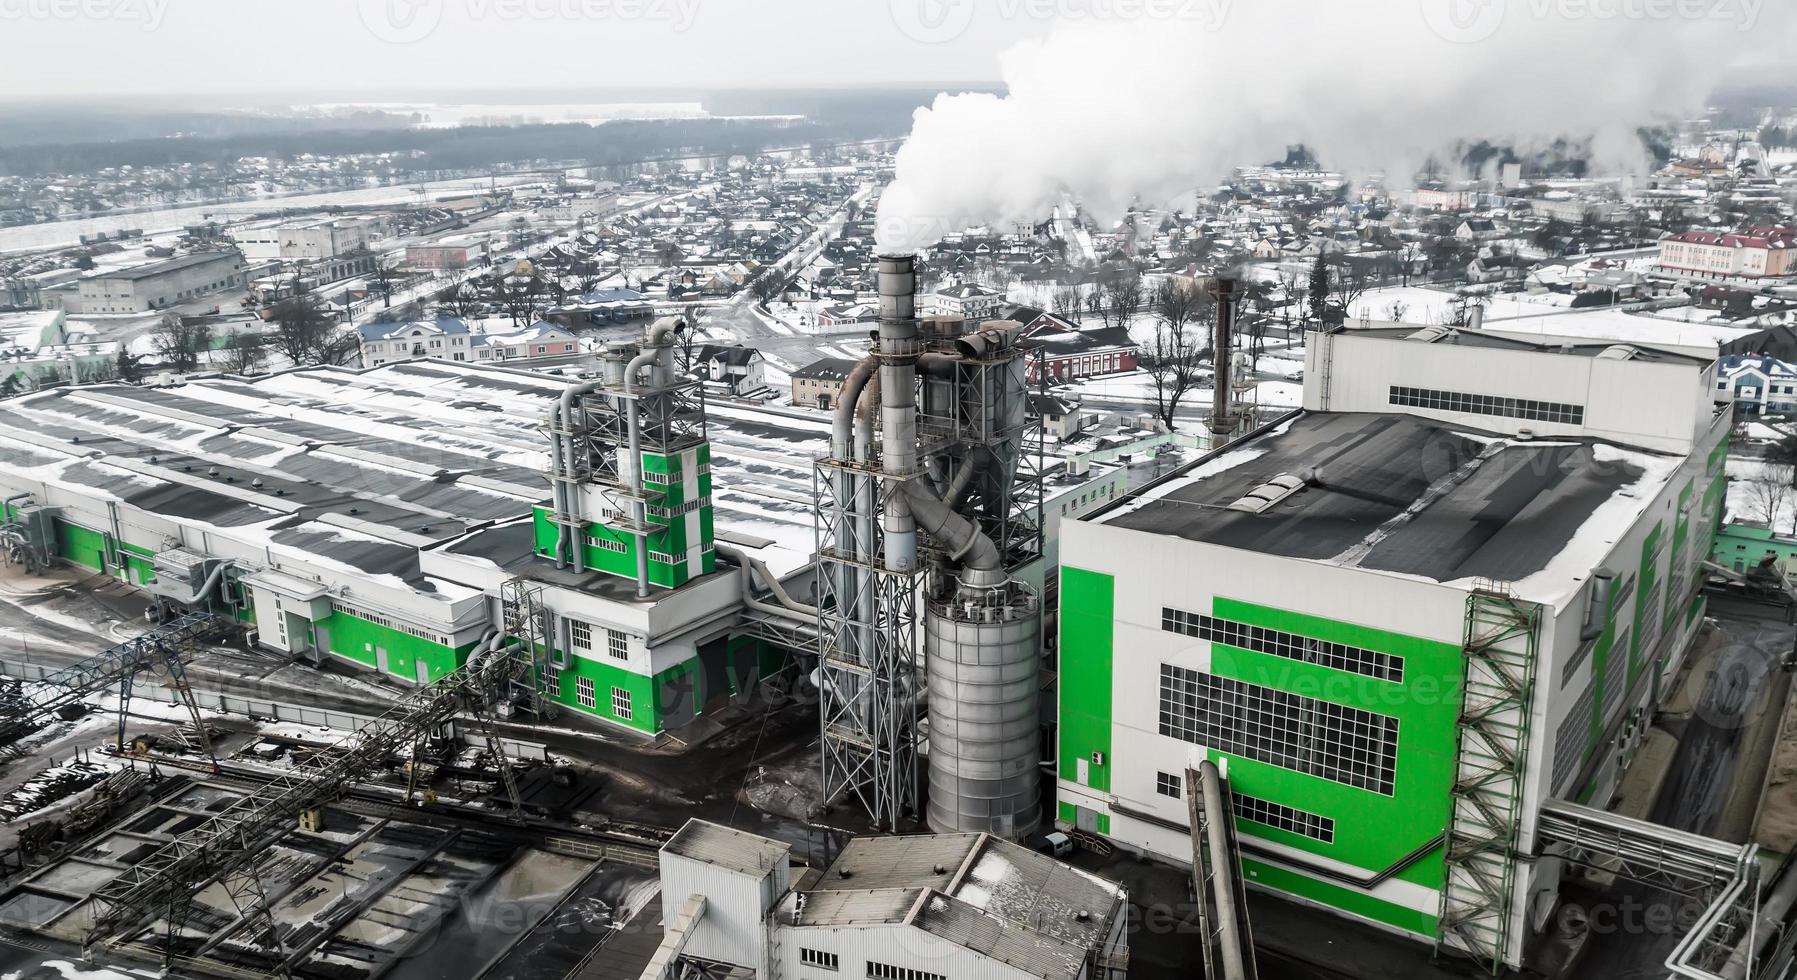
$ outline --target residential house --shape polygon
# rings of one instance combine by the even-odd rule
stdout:
[[[791,373],[791,402],[796,406],[812,407],[828,410],[833,407],[844,383],[857,362],[851,359],[839,358],[823,358]]]
[[[1004,301],[1003,293],[975,283],[962,283],[944,288],[923,297],[924,314],[930,316],[959,317],[974,323],[997,318]]]
[[[1043,432],[1046,437],[1062,441],[1073,438],[1096,422],[1096,417],[1086,415],[1078,403],[1056,395],[1032,392],[1029,398],[1029,414],[1040,419]]]
[[[760,351],[739,344],[730,346],[703,345],[693,357],[693,371],[704,380],[725,387],[730,394],[741,397],[755,393],[766,388],[765,359]]]
[[[1719,397],[1731,397],[1740,416],[1785,415],[1797,412],[1797,366],[1766,356],[1731,355],[1720,359],[1717,369],[1717,389]]]

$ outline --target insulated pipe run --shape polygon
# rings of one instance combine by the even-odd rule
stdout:
[[[1199,765],[1199,772],[1206,815],[1209,848],[1212,856],[1214,896],[1218,913],[1218,929],[1225,980],[1245,980],[1244,951],[1239,927],[1241,919],[1236,904],[1235,876],[1238,866],[1229,847],[1229,825],[1235,819],[1223,801],[1222,777],[1215,764],[1207,759]]]
[[[667,384],[671,380],[673,342],[674,336],[688,328],[682,317],[663,317],[647,330],[642,350],[625,368],[624,377],[627,399],[628,465],[620,467],[620,476],[631,496],[632,530],[637,539],[636,556],[637,596],[646,599],[650,594],[648,571],[649,530],[645,502],[641,496],[642,410],[638,375],[647,369],[650,373],[649,384],[658,386]]]
[[[808,618],[814,626],[821,613],[817,607],[801,603],[791,596],[777,576],[773,574],[766,564],[733,546],[718,544],[714,546],[719,555],[737,563],[744,568],[743,586],[745,598],[760,603],[754,591],[754,577],[759,576],[780,606],[789,611]]]
[[[566,387],[552,413],[552,427],[555,445],[554,476],[552,483],[552,504],[555,509],[558,527],[555,560],[557,569],[568,567],[568,556],[571,550],[574,572],[584,571],[584,560],[578,540],[570,542],[570,531],[578,521],[576,494],[570,491],[569,483],[574,476],[575,446],[571,425],[575,402],[578,398],[600,390],[603,382],[589,382]]]
[[[915,517],[915,526],[927,532],[943,546],[951,558],[964,566],[962,581],[968,588],[992,588],[1003,584],[1007,578],[1003,569],[1002,558],[996,545],[972,520],[958,513],[936,496],[935,491],[923,477],[903,483],[903,493],[891,499],[905,501],[907,517]]]

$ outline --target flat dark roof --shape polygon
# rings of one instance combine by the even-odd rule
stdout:
[[[1281,426],[1199,460],[1091,518],[1093,522],[1262,553],[1420,576],[1444,583],[1473,577],[1516,582],[1545,569],[1607,500],[1646,475],[1636,460],[1652,455],[1635,450],[1611,451],[1593,440],[1510,441],[1495,435],[1400,414],[1302,413]],[[1231,504],[1283,474],[1304,478],[1305,487],[1257,515],[1228,509]]]

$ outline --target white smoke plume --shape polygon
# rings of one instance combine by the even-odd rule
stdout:
[[[1165,4],[1162,16],[1066,21],[1000,57],[1006,95],[944,94],[917,115],[879,209],[878,238],[882,252],[914,252],[961,228],[1043,221],[1069,196],[1103,220],[1117,217],[1136,201],[1159,205],[1226,177],[1235,166],[1282,159],[1289,144],[1304,143],[1328,166],[1358,177],[1382,170],[1398,185],[1428,159],[1466,139],[1539,146],[1558,138],[1590,140],[1595,164],[1613,171],[1636,169],[1645,160],[1637,128],[1697,114],[1730,65],[1765,52],[1789,51],[1794,16],[1788,0],[1210,0]]]

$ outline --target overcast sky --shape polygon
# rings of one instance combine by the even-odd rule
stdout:
[[[1008,0],[0,0],[0,98],[206,93],[223,96],[297,92],[366,92],[370,97],[399,90],[572,89],[603,87],[738,87],[992,80],[998,76],[997,53],[1012,42],[1044,32],[1047,22]]]

